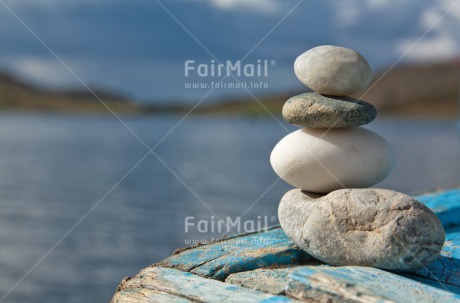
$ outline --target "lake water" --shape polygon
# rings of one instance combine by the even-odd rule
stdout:
[[[30,269],[35,268],[0,302],[108,302],[122,277],[136,274],[142,268],[167,257],[176,248],[185,246],[185,239],[212,237],[216,234],[200,234],[195,229],[185,234],[184,221],[187,216],[193,216],[197,220],[211,220],[212,216],[236,218],[246,212],[244,220],[275,216],[280,197],[291,187],[283,182],[277,182],[268,160],[272,148],[287,132],[272,119],[212,118],[190,117],[173,130],[155,150],[161,160],[151,155],[126,175],[147,152],[145,147],[113,117],[97,117],[9,114],[3,114],[0,119],[0,297],[4,296]],[[452,121],[400,120],[376,120],[368,127],[384,136],[395,148],[399,162],[392,176],[377,186],[409,193],[460,183],[460,137],[456,123]],[[179,120],[179,116],[163,117],[150,116],[125,118],[127,125],[150,146],[157,144]],[[98,202],[97,207],[51,251],[52,247]],[[297,128],[286,125],[291,131]],[[46,258],[37,263],[46,253]]]

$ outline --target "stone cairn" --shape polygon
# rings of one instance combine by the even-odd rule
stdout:
[[[372,72],[367,60],[354,50],[341,47],[325,45],[313,48],[304,53],[295,60],[294,69],[299,80],[314,91],[292,97],[285,104],[282,111],[283,117],[287,122],[303,128],[285,136],[273,149],[270,160],[274,170],[282,179],[297,188],[286,193],[281,200],[278,212],[280,224],[285,232],[300,248],[321,261],[338,266],[346,265],[367,266],[400,271],[413,271],[433,261],[440,253],[445,237],[443,227],[434,213],[423,204],[404,194],[386,189],[367,188],[385,179],[391,172],[395,164],[395,155],[389,143],[376,133],[358,126],[367,124],[375,119],[377,112],[373,105],[347,96],[364,91],[372,81]]]

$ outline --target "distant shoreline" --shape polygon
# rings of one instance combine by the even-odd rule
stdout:
[[[460,114],[460,64],[456,62],[444,62],[425,65],[409,65],[401,66],[390,71],[382,79],[377,73],[370,90],[364,93],[363,99],[375,105],[379,111],[379,115],[390,116],[459,118]],[[126,97],[106,91],[94,90],[95,94],[85,91],[52,91],[30,85],[4,73],[0,73],[0,111],[16,111],[62,113],[89,114],[110,114],[111,112],[122,115],[169,114],[186,114],[192,109],[193,104],[183,102],[159,103],[153,102],[149,104],[133,101]],[[245,98],[229,98],[211,103],[201,105],[194,109],[192,114],[196,115],[231,116],[246,116],[253,117],[279,114],[285,101],[291,97],[302,92],[297,91],[263,96],[257,96],[258,100],[253,100],[249,95]],[[363,97],[358,94],[352,97],[358,98]]]

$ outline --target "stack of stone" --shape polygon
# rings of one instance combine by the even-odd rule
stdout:
[[[315,92],[294,96],[285,103],[282,113],[285,121],[303,128],[288,135],[277,144],[272,153],[270,161],[276,173],[284,180],[297,188],[286,193],[279,205],[279,219],[285,233],[301,248],[317,259],[333,265],[350,265],[371,266],[385,269],[409,271],[419,268],[432,261],[438,256],[444,242],[444,229],[435,214],[421,203],[408,196],[391,190],[367,188],[380,182],[389,175],[395,164],[395,156],[392,148],[386,140],[377,134],[359,126],[367,124],[375,119],[377,112],[373,105],[347,96],[364,91],[372,81],[372,71],[367,61],[358,53],[350,49],[333,46],[320,46],[307,51],[296,59],[294,67],[297,78]]]

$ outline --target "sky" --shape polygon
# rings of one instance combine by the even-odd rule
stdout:
[[[327,44],[349,47],[356,50],[366,57],[375,71],[380,71],[395,63],[422,62],[451,59],[460,55],[460,0],[337,0],[325,1],[303,0],[130,0],[0,0],[0,70],[5,70],[36,85],[57,89],[84,89],[83,83],[92,87],[113,91],[142,102],[195,102],[203,98],[214,100],[230,97],[247,97],[250,93],[257,96],[303,89],[293,72],[293,62],[298,55],[315,46]],[[262,75],[242,74],[236,79],[229,77],[223,80],[222,84],[241,81],[257,87],[235,88],[216,88],[209,93],[211,82],[219,82],[220,78],[211,74],[211,66],[229,61],[234,64],[244,57],[241,66],[253,65],[256,69],[258,62],[267,62],[267,73]],[[186,83],[204,83],[207,88],[186,88]],[[200,64],[209,69],[207,75],[197,73]],[[188,76],[185,75],[187,61],[191,62]]]

